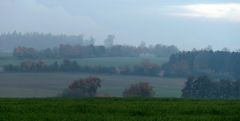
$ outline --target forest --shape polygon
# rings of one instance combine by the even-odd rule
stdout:
[[[240,74],[240,52],[220,51],[205,50],[201,50],[197,51],[183,51],[176,54],[171,55],[171,56],[168,62],[161,66],[166,76],[180,76],[185,77],[192,76],[209,75],[213,76],[217,78],[234,78],[238,79]]]
[[[29,33],[23,33],[15,31],[13,32],[1,33],[0,38],[0,50],[10,52],[15,48],[19,46],[23,46],[30,47],[38,49],[52,48],[57,46],[61,44],[72,44],[89,45],[94,43],[95,41],[95,39],[93,37],[85,38],[84,35],[80,34],[76,35],[68,35],[64,34],[56,35],[49,33],[48,34],[44,33],[33,32]]]
[[[200,76],[198,77],[189,77],[186,82],[185,85],[185,86],[182,90],[182,98],[186,98],[203,99],[240,99],[240,80],[222,79],[219,80],[213,79],[207,76]]]
[[[103,39],[103,45],[96,45],[95,43],[97,40],[92,37],[85,39],[83,35],[54,35],[50,34],[32,33],[27,33],[23,34],[16,32],[11,33],[5,33],[0,35],[0,53],[2,49],[3,51],[13,52],[13,55],[19,59],[32,59],[55,58],[82,58],[105,57],[132,57],[147,56],[168,57],[172,54],[179,52],[179,50],[176,46],[172,45],[165,45],[161,44],[151,45],[147,46],[144,42],[140,43],[138,46],[114,44],[115,35],[108,35],[104,41]]]

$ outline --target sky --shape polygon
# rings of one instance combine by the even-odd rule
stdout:
[[[147,44],[147,45],[159,43],[178,46],[181,50],[190,50],[193,48],[201,49],[211,45],[213,49],[221,49],[226,47],[232,50],[240,49],[240,0],[168,0],[87,0],[0,0],[0,33],[13,31],[24,32],[35,32],[59,34],[82,34],[87,37],[92,36],[97,39],[97,44],[101,44],[108,34],[114,34],[116,38],[114,43],[125,44],[138,45],[144,40]]]

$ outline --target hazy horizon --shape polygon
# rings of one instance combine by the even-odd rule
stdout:
[[[97,45],[105,39],[108,34],[114,34],[116,37],[115,43],[120,44],[124,44],[139,45],[141,41],[145,41],[149,45],[159,43],[169,45],[175,45],[181,49],[190,50],[193,48],[204,48],[210,45],[215,49],[221,49],[226,47],[232,50],[239,49],[240,27],[240,0],[212,0],[211,2],[204,0],[200,2],[192,0],[186,0],[183,2],[179,0],[176,0],[169,2],[162,0],[152,0],[147,2],[142,0],[134,0],[130,1],[124,0],[117,0],[113,1],[107,0],[100,1],[92,0],[87,1],[79,0],[1,0],[0,3],[0,33],[16,31],[25,33],[28,32],[33,32],[74,35],[78,34],[82,34],[87,37],[92,36],[96,39]]]

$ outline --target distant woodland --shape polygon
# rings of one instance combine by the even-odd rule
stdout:
[[[20,46],[35,48],[36,49],[40,49],[51,48],[59,46],[61,44],[69,44],[73,45],[77,44],[84,45],[89,45],[94,43],[95,41],[96,40],[92,37],[86,38],[85,39],[83,35],[55,35],[48,33],[50,34],[36,33],[21,33],[14,31],[15,32],[2,33],[0,36],[0,49],[1,51],[5,51],[12,52],[13,49]]]
[[[240,99],[240,80],[222,79],[218,80],[214,80],[210,78],[207,76],[200,76],[198,77],[189,77],[185,84],[185,86],[182,90],[182,97],[185,98],[204,99]]]
[[[0,51],[6,51],[13,52],[14,56],[20,59],[24,59],[26,58],[30,59],[53,58],[78,58],[101,57],[130,57],[147,56],[168,57],[172,54],[179,52],[179,50],[176,46],[170,45],[170,46],[159,44],[148,46],[147,47],[143,41],[139,46],[121,45],[115,45],[114,42],[115,35],[108,35],[105,40],[103,40],[104,45],[95,45],[96,40],[92,37],[86,38],[82,35],[54,35],[50,34],[32,33],[21,34],[21,33],[14,32],[12,33],[7,33],[1,34],[0,39]]]
[[[220,78],[240,78],[240,52],[219,51],[205,50],[201,50],[199,51],[188,51],[180,52],[176,54],[174,54],[170,57],[169,61],[162,66],[162,70],[164,71],[166,76],[180,76],[185,77],[192,76],[207,75],[211,75]]]
[[[78,72],[97,73],[120,74],[130,74],[158,76],[177,77],[186,77],[193,76],[210,75],[211,77],[224,78],[229,78],[240,79],[240,52],[231,52],[227,50],[215,51],[209,49],[186,51],[179,51],[179,49],[173,45],[169,46],[158,44],[150,46],[146,46],[144,42],[138,46],[122,45],[115,45],[114,42],[115,35],[108,35],[104,41],[104,45],[94,45],[95,39],[91,37],[88,39],[84,39],[83,35],[74,36],[33,33],[23,34],[14,32],[12,33],[2,34],[0,37],[0,49],[12,47],[13,56],[17,59],[23,59],[24,61],[19,65],[5,65],[3,70],[10,72],[45,72],[43,71],[52,72],[60,71],[67,72]],[[70,60],[76,58],[86,58],[109,57],[140,57],[138,56],[153,57],[170,57],[168,62],[162,65],[158,65],[153,63],[144,63],[130,67],[126,66],[120,67],[105,67],[101,65],[92,67],[85,66],[81,66],[76,62]],[[57,62],[50,64],[40,61],[43,59],[63,59],[62,63]],[[70,45],[66,42],[72,43]]]
[[[62,45],[62,43],[59,47],[53,48],[52,49],[48,48],[43,50],[37,50],[33,48],[19,47],[15,48],[13,54],[13,55],[19,59],[34,59],[55,58],[86,58],[107,57],[134,57],[145,56],[164,57],[169,57],[170,55],[178,52],[178,50],[176,47],[172,46],[157,45],[153,47],[137,47],[125,45],[114,45],[110,47],[106,47],[101,45],[90,45],[86,46],[78,45]]]

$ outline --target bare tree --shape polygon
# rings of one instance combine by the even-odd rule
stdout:
[[[106,48],[109,48],[113,46],[114,42],[115,36],[110,34],[110,36],[109,34],[105,40],[104,39],[104,44]]]

